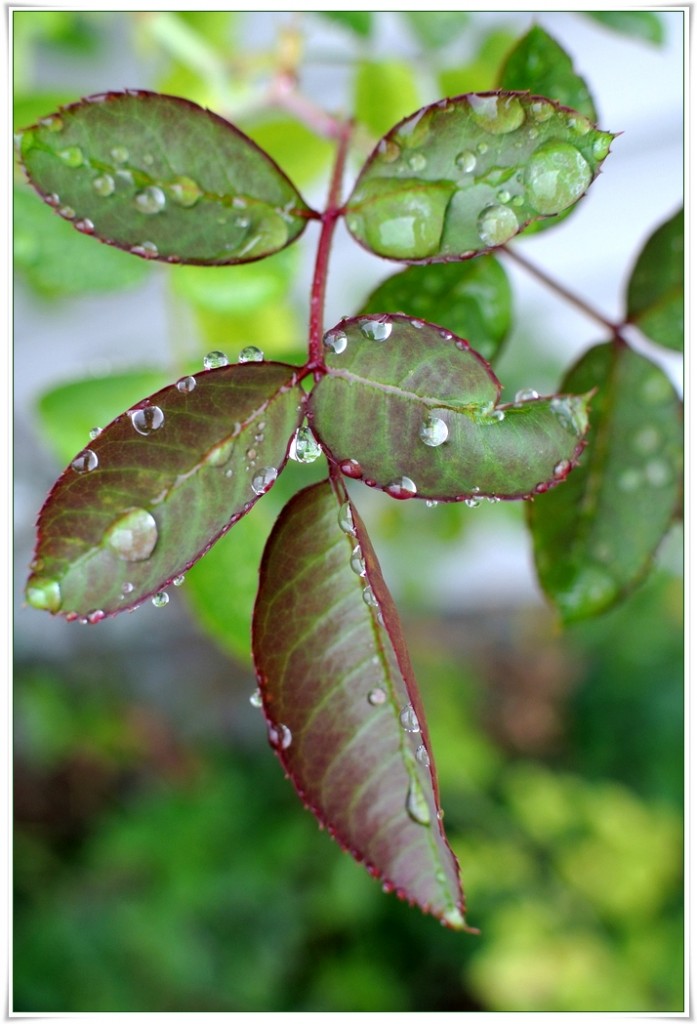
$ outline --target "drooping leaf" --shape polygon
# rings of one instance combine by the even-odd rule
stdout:
[[[584,195],[608,153],[613,136],[594,127],[588,118],[542,97],[508,91],[465,95],[427,106],[395,126],[380,141],[363,168],[347,205],[347,228],[363,246],[378,255],[407,262],[457,261],[505,243],[532,221],[568,209]]]
[[[456,863],[443,830],[436,777],[424,713],[396,611],[362,521],[342,490],[325,481],[299,492],[286,507],[273,530],[264,555],[253,625],[253,652],[271,743],[304,802],[335,839],[387,886],[452,928],[465,929],[464,902]]]
[[[37,544],[26,594],[30,605],[72,618],[80,616],[95,621],[140,603],[186,571],[217,538],[246,513],[272,483],[285,463],[290,437],[301,416],[302,392],[295,383],[295,368],[279,363],[250,363],[208,370],[161,390],[115,419],[73,460],[52,489],[39,515]]]
[[[641,329],[648,338],[660,344],[679,351],[683,350],[684,338],[684,215],[682,209],[650,235],[632,271],[627,290],[627,319]]]
[[[374,136],[380,136],[393,124],[419,103],[419,94],[413,68],[408,62],[400,60],[361,60],[357,67],[354,82],[354,105],[355,117],[359,123],[366,126]]]
[[[353,11],[324,11],[318,12],[321,16],[341,25],[364,38],[369,38],[372,31],[373,12],[355,10]]]
[[[648,11],[582,11],[586,16],[615,31],[656,44],[661,44],[664,38],[663,25],[660,18],[656,13]]]
[[[414,266],[397,273],[379,285],[363,305],[361,313],[375,313],[391,310],[400,310],[424,320],[443,325],[462,338],[467,338],[473,348],[488,361],[496,355],[510,328],[511,319],[512,293],[505,271],[493,256],[484,255],[474,260],[442,266]]]
[[[415,35],[425,47],[435,49],[439,48],[450,43],[464,31],[470,19],[470,14],[466,11],[404,11],[403,13]]]
[[[141,370],[125,373],[81,379],[57,386],[42,395],[37,406],[47,441],[62,464],[69,461],[80,448],[89,442],[90,432],[95,428],[100,429],[117,416],[121,410],[135,405],[143,394],[151,393],[163,385],[165,378],[162,371]]]
[[[127,254],[111,248],[90,246],[62,219],[49,216],[36,197],[24,187],[17,187],[13,192],[14,222],[13,253],[15,267],[35,292],[47,298],[117,290],[132,286],[144,280],[150,270],[144,262],[131,259]]]
[[[495,87],[499,66],[515,43],[516,37],[509,31],[497,29],[487,33],[481,40],[477,53],[473,60],[466,64],[460,63],[453,67],[444,68],[438,72],[438,82],[441,95],[450,96],[473,92],[482,92]]]
[[[307,206],[286,176],[254,143],[226,120],[188,101],[170,96],[136,90],[99,94],[63,108],[21,133],[20,145],[21,159],[31,182],[46,201],[79,230],[142,257],[197,264],[227,264],[259,259],[283,248],[302,234],[309,214]]]
[[[543,497],[529,508],[529,524],[532,532],[538,575],[543,588],[566,622],[592,616],[609,608],[637,586],[650,568],[652,557],[677,512],[681,496],[682,422],[681,404],[671,384],[661,369],[623,344],[604,343],[589,350],[566,376],[561,388],[599,388],[591,409],[588,446],[566,485]]]
[[[578,459],[587,425],[586,398],[566,394],[543,399],[534,394],[519,395],[513,404],[497,405],[502,389],[487,362],[464,341],[434,325],[402,315],[385,315],[343,320],[325,336],[327,372],[311,394],[308,413],[315,433],[344,474],[378,487],[397,499],[418,497],[434,500],[478,502],[482,498],[520,498],[543,492],[564,480]]]

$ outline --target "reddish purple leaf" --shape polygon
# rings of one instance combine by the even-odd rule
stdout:
[[[296,368],[280,363],[251,363],[208,370],[159,391],[115,419],[72,462],[56,483],[39,514],[37,547],[26,594],[30,605],[74,619],[79,616],[94,621],[140,604],[185,571],[268,490],[285,463],[291,437],[302,415],[303,393],[296,383]]]
[[[253,652],[271,743],[304,802],[330,834],[390,890],[456,929],[468,929],[457,863],[445,837],[432,753],[423,710],[398,616],[364,526],[341,486],[326,481],[301,491],[289,502],[277,522],[265,550],[253,626]]]

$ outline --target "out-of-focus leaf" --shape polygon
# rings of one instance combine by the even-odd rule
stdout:
[[[661,19],[656,13],[648,11],[582,11],[586,16],[615,31],[656,44],[661,44],[664,39],[663,25]]]
[[[349,29],[358,35],[365,38],[369,38],[372,31],[373,12],[356,10],[354,11],[324,11],[318,12],[321,16],[341,25]]]
[[[225,58],[229,58],[235,42],[235,29],[238,18],[239,12],[234,11],[199,10],[195,11],[179,10],[175,12],[176,17],[219,50]]]
[[[265,260],[242,266],[217,268],[213,270],[206,267],[173,267],[170,276],[173,291],[194,305],[218,313],[247,313],[261,306],[281,299],[287,291],[292,273],[297,264],[292,250],[284,250]]]
[[[144,393],[151,393],[164,384],[163,371],[142,371],[83,379],[61,385],[43,394],[38,403],[38,410],[47,441],[60,461],[67,462],[88,440],[90,431],[107,424],[118,415],[120,411],[135,404]]]
[[[475,59],[469,63],[443,69],[437,73],[441,95],[452,96],[467,93],[483,92],[494,87],[501,63],[515,43],[516,36],[508,31],[494,30],[484,37]]]
[[[21,159],[31,182],[44,199],[81,231],[147,259],[204,264],[229,264],[259,259],[283,248],[302,234],[309,210],[285,174],[254,143],[224,119],[188,101],[134,89],[128,92],[99,94],[64,108],[21,134],[20,142]]]
[[[295,182],[303,186],[311,183],[330,168],[334,149],[331,143],[296,120],[279,117],[248,126],[247,131],[251,138],[281,166],[286,174]]]
[[[682,209],[651,235],[641,252],[633,269],[627,289],[627,320],[637,325],[648,338],[664,346],[681,351],[684,343],[684,215]]]
[[[466,929],[463,897],[456,862],[444,835],[436,778],[424,714],[398,617],[364,526],[343,490],[326,481],[304,490],[291,500],[276,524],[264,554],[253,626],[254,659],[272,745],[305,803],[338,842],[390,888],[453,928]]]
[[[542,399],[535,395],[520,396],[512,405],[496,406],[502,389],[487,362],[463,340],[433,325],[397,314],[344,320],[325,336],[327,373],[315,387],[309,405],[312,427],[331,457],[345,474],[381,488],[396,499],[421,498],[478,503],[483,497],[520,498],[543,492],[565,479],[581,453],[587,422],[586,399],[570,395]]]
[[[217,348],[224,341],[226,351],[236,357],[235,348],[241,349],[251,345],[261,349],[267,359],[271,356],[286,361],[303,361],[306,357],[306,346],[304,340],[304,328],[294,308],[281,300],[270,304],[258,307],[247,313],[219,313],[205,307],[195,307],[194,316],[206,349]]]
[[[505,271],[494,257],[485,255],[468,262],[435,267],[427,265],[410,267],[387,279],[372,293],[363,305],[362,314],[392,311],[406,312],[418,318],[443,325],[462,338],[466,338],[474,349],[487,360],[491,360],[497,353],[510,328],[512,299],[512,293]]]
[[[424,46],[435,49],[450,43],[462,33],[470,20],[470,14],[465,11],[404,11],[403,13],[415,35]]]
[[[682,430],[681,404],[668,378],[657,366],[625,346],[606,343],[590,349],[566,376],[561,388],[599,388],[592,406],[588,448],[565,486],[537,501],[528,511],[538,575],[544,590],[566,623],[605,611],[636,587],[649,570],[654,553],[677,512],[681,496]]]
[[[404,61],[396,60],[362,60],[357,66],[354,84],[354,110],[357,121],[367,127],[374,136],[380,136],[390,128],[394,123],[402,118],[419,103],[419,94],[412,66]]]
[[[147,276],[149,269],[143,261],[133,260],[126,254],[110,247],[96,247],[87,242],[60,218],[50,217],[35,196],[23,187],[18,187],[13,192],[14,233],[13,246],[14,264],[31,287],[38,293],[47,297],[55,297],[121,289],[139,283]]]
[[[454,261],[504,244],[532,221],[568,209],[584,195],[608,153],[613,135],[597,130],[586,117],[543,98],[526,94],[499,92],[466,95],[427,106],[394,127],[380,141],[363,168],[347,206],[347,227],[362,245],[378,255],[408,262]]]
[[[295,368],[279,363],[248,363],[204,371],[157,392],[114,420],[73,460],[52,489],[39,515],[37,545],[26,592],[29,604],[72,619],[81,616],[93,621],[140,604],[187,570],[215,540],[248,511],[275,480],[286,461],[289,440],[301,416],[302,392],[295,383]]]
[[[52,92],[38,92],[16,93],[13,99],[13,123],[14,131],[19,131],[36,122],[48,110],[55,109],[69,102],[74,97],[66,92]]]

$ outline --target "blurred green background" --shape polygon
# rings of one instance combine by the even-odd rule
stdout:
[[[562,633],[536,593],[491,569],[457,593],[437,568],[509,537],[527,557],[521,508],[408,508],[356,490],[398,599],[429,719],[449,837],[460,862],[476,937],[452,933],[380,891],[380,887],[326,836],[300,804],[268,747],[259,712],[250,706],[249,617],[260,551],[279,507],[292,491],[318,477],[322,468],[292,465],[268,497],[194,569],[170,606],[83,630],[18,610],[15,645],[15,798],[14,1010],[20,1012],[176,1011],[575,1011],[674,1012],[682,1009],[683,616],[679,534],[671,538],[650,578],[620,609]],[[15,123],[19,129],[71,99],[106,88],[145,87],[184,95],[230,116],[273,154],[310,199],[322,194],[332,150],[284,111],[269,113],[262,101],[280,59],[314,70],[336,66],[346,108],[358,105],[358,151],[414,107],[449,92],[492,87],[502,58],[531,17],[388,15],[387,25],[367,12],[251,16],[228,12],[99,13],[14,11]],[[19,587],[29,558],[33,517],[51,480],[84,441],[88,430],[187,369],[213,346],[233,350],[262,339],[266,354],[302,359],[309,243],[252,266],[212,272],[148,266],[82,237],[40,205],[18,176],[15,204],[17,372],[34,381],[38,359],[54,362],[34,391],[20,381],[17,435]],[[104,360],[85,336],[82,375],[73,371],[67,343],[112,292],[166,308],[167,350],[159,357]],[[538,365],[536,385],[559,379],[568,354],[545,347],[545,317],[514,329],[496,369],[511,388],[530,383],[530,365]],[[600,41],[639,66],[659,39],[622,38],[575,15],[538,17],[551,33]],[[339,299],[356,309],[377,281],[372,265]],[[22,318],[43,328],[33,350],[22,349]],[[113,48],[127,54],[127,71],[117,74]],[[668,35],[676,26],[663,14],[658,21]]]

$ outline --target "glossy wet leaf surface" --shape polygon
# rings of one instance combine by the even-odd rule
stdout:
[[[399,315],[345,319],[325,336],[327,374],[316,386],[309,403],[311,420],[318,437],[345,474],[386,490],[392,497],[479,501],[483,497],[517,498],[539,493],[564,480],[578,458],[587,424],[586,399],[570,395],[525,399],[498,406],[501,388],[488,363],[460,339],[434,325]]]
[[[283,172],[256,145],[229,122],[187,100],[141,91],[100,94],[63,108],[23,132],[20,143],[21,160],[32,183],[51,206],[80,231],[148,259],[210,264],[245,262],[278,251],[298,237],[306,224],[307,206]]]
[[[632,271],[627,290],[627,319],[638,326],[650,340],[682,352],[684,343],[684,279],[685,267],[684,244],[684,214],[681,210],[653,233],[644,246]]]
[[[389,888],[456,929],[465,927],[463,899],[456,862],[443,832],[435,770],[423,710],[397,614],[363,524],[354,507],[326,481],[299,492],[285,508],[274,529],[264,555],[253,627],[254,657],[271,743],[303,800],[335,839]]]
[[[466,340],[488,361],[496,355],[510,328],[512,307],[512,293],[505,271],[493,256],[483,255],[476,259],[459,264],[440,266],[427,265],[410,267],[389,278],[376,288],[363,305],[362,313],[374,313],[396,311],[405,312],[421,319],[442,325]]]
[[[656,549],[679,510],[682,490],[682,406],[671,384],[661,369],[634,351],[607,343],[592,348],[569,373],[561,385],[565,389],[599,388],[592,404],[587,449],[564,487],[543,496],[528,509],[537,569],[543,589],[567,622],[604,612],[637,586],[649,570]]]
[[[532,221],[567,210],[584,195],[608,153],[613,135],[597,130],[587,117],[544,98],[518,92],[469,94],[428,106],[396,125],[379,142],[362,171],[347,205],[347,226],[356,239],[369,250],[384,257],[409,262],[458,260],[504,244]]]
[[[184,571],[272,485],[285,462],[289,439],[299,421],[302,397],[292,367],[272,362],[221,367],[188,377],[151,396],[118,417],[76,455],[47,498],[39,516],[37,546],[26,593],[30,605],[70,617],[100,618],[134,606],[156,593]]]

